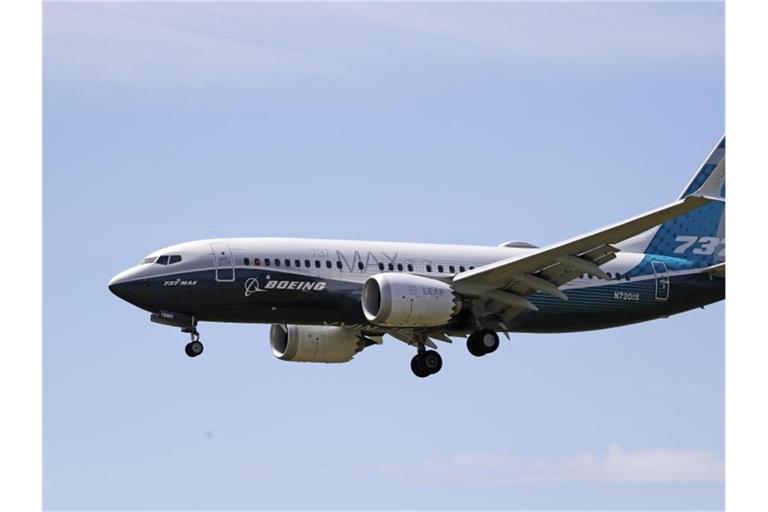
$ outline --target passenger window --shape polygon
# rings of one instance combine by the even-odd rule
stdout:
[[[244,265],[248,266],[250,264],[249,259],[250,258],[245,257],[244,260]]]
[[[308,269],[311,265],[311,264],[310,260],[306,259],[304,261],[306,269],[307,267]]]
[[[167,255],[163,255],[158,258],[156,263],[159,264],[163,265],[167,265],[168,263],[169,256]]]
[[[465,271],[465,267],[464,266],[460,266],[459,268],[460,272],[464,272]]]
[[[261,262],[262,261],[258,258],[254,258],[254,265],[256,266],[260,266]]]
[[[314,263],[316,268],[320,268],[321,266],[321,264],[319,260],[315,260]]]
[[[358,266],[359,270],[363,270],[364,268],[364,264],[362,262],[358,262]]]
[[[388,269],[389,271],[393,271],[394,269],[394,265],[391,263],[388,264]]]
[[[630,276],[629,274],[625,274],[624,278],[625,278],[626,281],[629,281],[630,280]]]
[[[342,263],[341,261],[337,261],[336,264],[337,269],[341,270],[342,268]]]
[[[183,258],[179,255],[171,255],[169,259],[169,264],[174,264],[180,262],[182,259]]]
[[[441,265],[438,265],[437,270],[438,268],[438,273],[443,273],[444,269],[445,268]]]
[[[271,261],[270,258],[265,258],[265,264],[266,266],[270,266],[271,265]]]
[[[378,262],[378,267],[380,271],[383,271],[385,267],[384,268],[384,264],[380,262],[379,264]]]
[[[609,280],[613,279],[612,274],[611,272],[608,272],[606,273],[609,279]]]
[[[297,260],[294,260],[294,263],[297,268],[301,267],[301,261],[299,259],[295,259]]]
[[[398,271],[402,271],[403,270],[403,266],[402,263],[398,263],[397,265],[397,269]]]
[[[285,261],[285,267],[290,267],[291,265],[290,259],[287,258],[283,261]]]
[[[281,265],[281,260],[280,262],[279,258],[275,258],[275,262],[274,263],[276,267],[280,267]]]
[[[455,267],[451,265],[450,267],[449,265],[449,272],[453,274],[454,272],[455,274]]]
[[[326,260],[326,267],[329,269],[333,268],[332,267],[332,262],[331,264],[330,260]]]
[[[426,271],[429,273],[433,272],[432,271],[432,266],[430,265],[426,265]]]
[[[407,268],[409,272],[413,272],[413,265],[408,263]]]
[[[469,269],[471,270],[475,268],[474,266],[470,266]]]

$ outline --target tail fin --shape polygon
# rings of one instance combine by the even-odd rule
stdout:
[[[681,195],[680,199],[693,194],[708,196],[723,199],[702,206],[691,212],[671,220],[648,232],[640,235],[632,242],[633,250],[639,243],[646,247],[636,247],[646,254],[684,258],[702,267],[725,261],[725,136],[723,136],[688,184]]]
[[[725,182],[724,178],[725,164],[725,136],[723,136],[699,169],[681,195],[679,199],[683,198],[694,193],[702,187],[706,181],[716,169],[718,165],[722,164],[723,180],[721,189],[716,197],[720,197],[725,198]]]

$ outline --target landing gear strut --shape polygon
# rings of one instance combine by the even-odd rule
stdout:
[[[439,372],[442,367],[442,359],[439,353],[434,350],[425,350],[422,344],[419,347],[419,352],[411,359],[411,368],[413,373],[417,376],[423,378],[435,373]]]
[[[499,338],[496,332],[490,329],[484,329],[471,334],[467,340],[467,347],[470,353],[475,356],[478,357],[494,352],[499,347]]]
[[[203,344],[199,339],[200,335],[195,326],[183,329],[181,331],[190,333],[191,340],[185,347],[185,351],[186,355],[192,358],[199,356],[203,352],[204,348]]]

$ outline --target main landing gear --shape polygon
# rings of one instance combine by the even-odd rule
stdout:
[[[200,335],[195,326],[190,327],[182,329],[182,331],[190,333],[191,340],[185,347],[185,351],[186,355],[192,358],[199,356],[203,352],[204,348],[203,344],[199,339]]]
[[[411,370],[417,377],[424,378],[435,373],[439,372],[442,367],[442,359],[439,353],[434,350],[427,350],[424,343],[422,342],[418,344],[418,353],[411,359]],[[483,329],[470,334],[467,340],[467,347],[470,353],[476,357],[480,357],[493,352],[498,349],[500,342],[498,334],[491,329]]]
[[[434,350],[425,350],[424,345],[419,345],[418,353],[411,359],[411,366],[412,372],[418,377],[423,378],[436,373],[439,372],[442,367],[442,359],[439,353]]]
[[[480,357],[493,352],[499,347],[499,338],[497,333],[490,329],[484,329],[473,333],[467,338],[467,347],[470,353],[476,357]]]

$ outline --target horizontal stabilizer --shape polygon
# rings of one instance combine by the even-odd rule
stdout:
[[[716,277],[725,278],[725,262],[718,264],[703,269],[703,272],[712,275]]]

